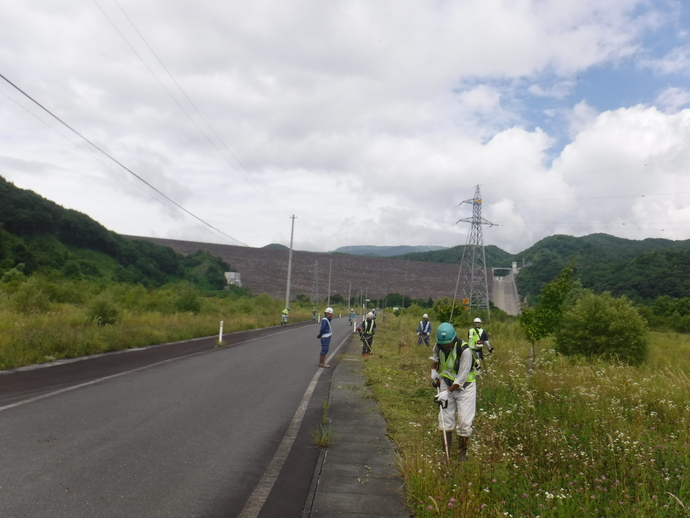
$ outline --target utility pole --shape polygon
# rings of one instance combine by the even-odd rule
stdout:
[[[490,313],[488,284],[482,226],[487,224],[490,228],[494,224],[481,217],[481,206],[482,200],[479,186],[477,184],[474,197],[468,200],[464,200],[461,204],[467,203],[472,205],[473,210],[472,217],[460,219],[457,223],[466,222],[471,224],[460,269],[462,277],[461,293],[463,298],[463,303],[467,302],[468,309],[486,310],[490,319]]]
[[[293,215],[291,217],[292,221],[291,230],[291,236],[289,252],[287,284],[285,302],[285,308],[289,308],[290,294],[291,280],[292,258],[293,245],[294,233],[294,221],[297,217]]]
[[[348,297],[348,301],[347,303],[348,307],[351,307],[351,280],[349,283]]]
[[[311,298],[311,302],[314,303],[319,303],[318,292],[318,261],[316,261],[315,264],[314,274],[312,287]]]
[[[332,263],[332,259],[329,259],[329,269],[328,288],[328,300],[327,305],[330,307],[331,284],[331,277]]]

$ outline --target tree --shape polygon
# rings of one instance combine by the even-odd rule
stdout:
[[[559,277],[544,285],[540,292],[538,306],[531,308],[524,308],[519,318],[521,329],[525,337],[530,343],[529,367],[531,371],[535,355],[534,347],[537,342],[555,332],[560,322],[568,295],[575,285],[573,280],[574,270],[572,264],[563,269]]]
[[[626,297],[614,298],[608,291],[598,296],[592,292],[587,292],[579,298],[575,304],[564,312],[556,337],[556,350],[563,355],[582,355],[588,357],[602,357],[616,359],[635,365],[643,363],[648,355],[648,347],[647,324],[633,304]]]
[[[341,304],[345,305],[345,299],[339,293],[335,293],[330,296],[330,300],[331,304]]]

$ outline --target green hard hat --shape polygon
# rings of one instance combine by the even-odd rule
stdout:
[[[443,323],[439,325],[437,330],[436,339],[437,343],[441,345],[451,344],[456,337],[456,331],[450,323]]]

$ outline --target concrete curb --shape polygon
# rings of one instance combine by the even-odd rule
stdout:
[[[316,518],[345,517],[407,518],[412,515],[405,505],[404,482],[398,470],[393,445],[386,435],[386,424],[381,415],[377,403],[371,398],[362,373],[363,363],[358,342],[351,340],[343,358],[334,369],[329,394],[329,423],[336,436],[333,444],[321,451],[301,518]]]

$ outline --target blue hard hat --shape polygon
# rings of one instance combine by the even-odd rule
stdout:
[[[452,325],[448,323],[443,323],[438,326],[436,337],[437,344],[444,345],[452,343],[456,336],[456,332]]]

